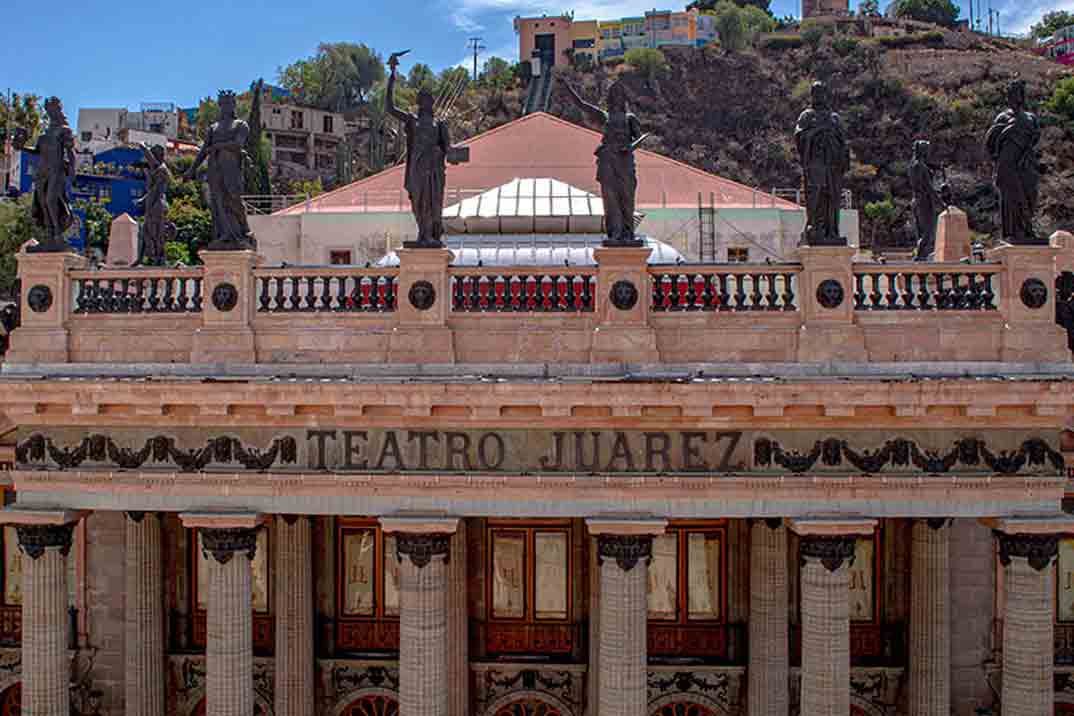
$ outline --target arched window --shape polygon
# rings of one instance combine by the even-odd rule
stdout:
[[[716,711],[704,705],[688,701],[683,701],[666,704],[654,711],[652,716],[718,716]]]
[[[535,696],[527,696],[514,701],[497,709],[495,716],[569,716],[553,705]]]
[[[399,716],[399,703],[392,697],[381,694],[364,695],[353,702],[342,711],[340,716]]]

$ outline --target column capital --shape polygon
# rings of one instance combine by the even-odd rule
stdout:
[[[1059,536],[1055,534],[1010,534],[994,530],[999,543],[999,557],[1002,565],[1008,566],[1014,557],[1024,558],[1034,570],[1039,572],[1050,566],[1058,554],[1058,546]]]
[[[224,565],[228,563],[236,553],[245,553],[249,560],[253,560],[256,553],[258,527],[249,528],[201,528],[198,533],[201,537],[203,549],[211,555],[219,564]]]
[[[857,539],[857,535],[807,535],[800,538],[800,556],[803,563],[810,559],[818,560],[828,571],[833,573],[846,563],[851,566],[854,560],[855,544]]]
[[[747,524],[752,527],[755,524],[763,524],[773,531],[778,529],[784,526],[784,520],[781,518],[767,518],[751,517],[747,519]]]
[[[396,536],[397,559],[402,564],[404,556],[408,557],[416,568],[421,569],[430,564],[434,557],[443,557],[446,564],[450,559],[450,549],[451,535],[444,533],[421,533],[397,532]]]
[[[48,548],[57,548],[62,555],[66,557],[69,553],[72,542],[73,523],[65,524],[20,524],[16,525],[19,547],[31,560],[36,560],[42,556]]]
[[[950,525],[952,520],[951,518],[943,517],[933,517],[931,518],[922,518],[920,521],[924,522],[927,526],[933,530],[939,530]]]
[[[601,534],[597,537],[597,556],[598,564],[603,564],[605,559],[614,559],[619,567],[625,572],[630,572],[640,560],[644,559],[647,565],[651,561],[653,536],[649,535],[629,535]]]

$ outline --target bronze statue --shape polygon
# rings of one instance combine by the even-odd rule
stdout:
[[[434,112],[435,99],[430,91],[424,88],[417,94],[418,111],[416,115],[398,109],[393,101],[399,58],[410,50],[391,54],[389,60],[390,72],[386,94],[386,113],[403,123],[406,139],[406,159],[405,184],[418,230],[417,242],[403,242],[406,248],[442,248],[443,223],[442,217],[446,180],[446,163],[451,156],[451,146],[447,124],[436,119]]]
[[[607,237],[603,245],[622,247],[641,246],[643,242],[635,237],[635,198],[637,187],[637,175],[634,150],[649,136],[642,133],[639,120],[628,108],[626,92],[622,84],[616,82],[609,88],[607,97],[608,111],[584,101],[573,87],[567,84],[570,95],[581,110],[594,121],[603,124],[603,141],[596,151],[597,161],[597,180],[600,185],[604,208]]]
[[[244,186],[243,162],[245,157],[244,147],[250,130],[246,122],[235,117],[236,95],[229,91],[220,91],[218,98],[220,117],[210,128],[204,144],[185,176],[193,181],[201,164],[208,158],[207,176],[209,191],[209,200],[214,230],[214,239],[208,246],[208,250],[235,250],[256,249],[256,244],[248,227],[242,197]]]
[[[845,246],[848,242],[840,235],[839,224],[844,175],[849,168],[849,151],[841,118],[832,109],[829,89],[823,82],[814,82],[811,91],[811,106],[800,114],[795,130],[795,140],[803,171],[806,197],[807,223],[801,244],[812,246],[832,245]]]
[[[171,173],[165,161],[164,147],[156,144],[151,148],[143,142],[141,148],[147,164],[147,183],[146,194],[136,203],[144,208],[144,219],[140,232],[139,259],[134,263],[155,266],[165,265],[165,243],[174,236],[175,226],[166,220],[168,204],[166,195],[172,179]]]
[[[74,221],[67,189],[68,181],[75,176],[76,164],[74,149],[74,135],[68,123],[60,99],[51,96],[45,103],[45,110],[49,121],[47,129],[38,139],[36,148],[24,150],[39,157],[33,183],[32,216],[36,225],[44,229],[46,234],[45,240],[26,249],[31,252],[62,252],[71,250],[63,235]]]
[[[913,195],[911,206],[916,240],[915,261],[927,261],[934,254],[937,229],[936,219],[943,210],[944,203],[933,182],[932,170],[928,163],[928,155],[931,142],[919,140],[914,142],[912,159],[909,168],[909,179]]]
[[[1026,83],[1020,79],[1010,83],[1007,90],[1009,107],[997,115],[986,135],[986,146],[995,164],[994,181],[1000,196],[1000,208],[1003,240],[1012,244],[1034,244],[1047,242],[1037,239],[1033,226],[1033,219],[1037,203],[1039,183],[1039,171],[1036,147],[1040,139],[1041,131],[1038,118],[1026,110]]]

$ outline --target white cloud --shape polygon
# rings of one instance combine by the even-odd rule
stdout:
[[[487,20],[496,15],[512,17],[517,15],[526,16],[546,14],[552,15],[561,12],[550,5],[548,0],[449,0],[449,17],[458,29],[468,32],[485,29]],[[569,5],[576,19],[613,19],[630,16],[640,16],[654,7],[653,0],[579,0]]]
[[[1005,34],[1019,34],[1026,33],[1032,24],[1036,23],[1046,12],[1057,10],[1074,11],[1074,0],[1006,0],[1000,2],[992,1],[992,9],[1000,12],[1000,30]],[[986,11],[987,1],[982,3]]]

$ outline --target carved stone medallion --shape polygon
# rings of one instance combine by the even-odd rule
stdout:
[[[1001,563],[1005,566],[1009,565],[1013,557],[1026,558],[1030,566],[1038,572],[1050,566],[1058,554],[1058,548],[1059,536],[1054,534],[1008,534],[997,531],[995,533],[999,542],[999,556]]]
[[[1021,287],[1020,296],[1023,303],[1026,307],[1034,310],[1042,308],[1046,303],[1048,299],[1048,290],[1044,282],[1037,278],[1029,278],[1024,281]]]
[[[818,286],[817,291],[817,299],[821,306],[828,309],[834,309],[838,307],[843,303],[845,296],[845,292],[843,287],[839,281],[832,279],[823,280]]]
[[[217,285],[213,290],[212,299],[213,306],[219,311],[224,312],[229,312],[237,306],[239,296],[237,288],[232,284],[228,282],[224,282]]]
[[[644,559],[647,565],[651,560],[652,554],[652,536],[646,535],[598,535],[598,563],[602,565],[605,559],[614,559],[619,567],[624,571],[629,572],[636,566],[639,560]]]
[[[418,310],[423,311],[430,309],[435,304],[436,296],[436,292],[434,287],[429,281],[419,280],[412,285],[408,293],[408,297],[412,306]]]
[[[625,311],[630,310],[636,305],[639,298],[638,290],[632,282],[625,280],[621,280],[615,282],[611,288],[610,293],[610,299],[612,303],[617,309]]]
[[[42,313],[47,311],[51,308],[53,301],[53,295],[51,289],[45,285],[38,284],[30,288],[27,295],[27,303],[30,309],[37,313]]]
[[[846,562],[848,566],[853,565],[856,537],[851,535],[835,535],[833,536],[802,536],[800,543],[800,555],[803,561],[807,559],[817,559],[830,572],[835,572]]]
[[[72,535],[74,524],[64,525],[16,525],[16,530],[19,546],[22,552],[32,560],[36,560],[43,555],[48,548],[59,548],[60,553],[67,557],[72,543]]]
[[[228,563],[236,553],[244,553],[252,562],[256,553],[258,528],[205,528],[198,531],[201,537],[203,549],[215,559],[219,564],[224,565]]]
[[[429,564],[435,556],[444,556],[446,564],[450,557],[450,534],[421,534],[399,533],[396,535],[397,557],[400,564],[403,560],[404,556],[409,557],[413,565],[419,569],[423,568]]]

